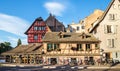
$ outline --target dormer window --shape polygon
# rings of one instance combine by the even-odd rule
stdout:
[[[80,34],[80,36],[82,39],[91,37],[92,36],[88,35],[83,32],[81,36]]]
[[[60,38],[63,38],[63,35],[60,35]]]
[[[92,36],[86,35],[86,38],[88,38]]]
[[[82,39],[86,38],[85,37],[85,35],[82,35]]]
[[[61,38],[63,38],[63,32],[61,30],[60,33],[57,35]]]
[[[86,39],[86,34],[83,32],[81,36],[83,40],[85,37]]]
[[[70,35],[63,35],[63,38],[70,37],[72,36]]]

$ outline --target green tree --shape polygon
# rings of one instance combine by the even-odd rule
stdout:
[[[9,42],[2,42],[4,43],[0,43],[0,54],[3,52],[5,52],[12,49],[11,43]]]
[[[21,39],[18,39],[17,46],[21,45],[22,44]]]

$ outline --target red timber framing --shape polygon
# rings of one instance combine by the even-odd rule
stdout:
[[[45,23],[41,17],[40,17],[36,19],[33,23],[28,29],[25,33],[26,34],[28,39],[28,43],[41,43],[42,42],[42,38],[43,38],[47,30],[46,24]]]

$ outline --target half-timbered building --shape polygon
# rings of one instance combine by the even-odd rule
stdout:
[[[100,41],[94,37],[94,36],[90,34],[80,33],[73,33],[57,32],[50,32],[46,33],[46,34],[43,40],[43,48],[45,56],[43,56],[44,62],[48,64],[68,64],[72,62],[73,64],[73,62],[79,64],[84,63],[82,64],[87,64],[88,60],[89,62],[93,62],[100,58],[100,54],[99,45]]]
[[[41,40],[44,36],[47,31],[47,27],[45,23],[41,17],[40,17],[36,19],[33,23],[28,29],[25,33],[27,35],[28,39],[28,43],[41,43],[42,41]]]

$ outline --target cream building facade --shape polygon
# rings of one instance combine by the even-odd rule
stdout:
[[[89,32],[94,34],[94,36],[100,40],[101,40],[100,47],[100,48],[104,50],[105,54],[106,57],[108,58],[112,58],[114,60],[119,60],[120,62],[120,30],[119,32],[120,28],[120,0],[112,0],[108,7],[101,18],[96,21],[89,30]]]

